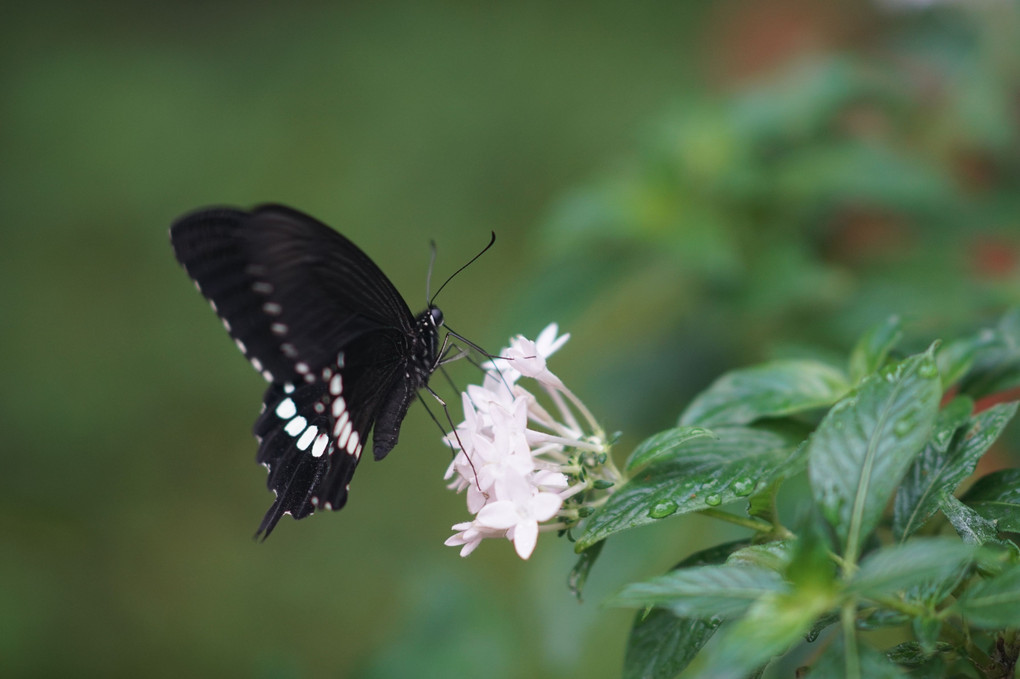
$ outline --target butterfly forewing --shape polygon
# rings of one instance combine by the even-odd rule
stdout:
[[[240,348],[269,381],[283,382],[307,377],[312,372],[300,370],[305,366],[324,365],[334,358],[338,348],[371,329],[388,328],[407,334],[413,331],[413,318],[402,298],[378,267],[353,243],[317,220],[286,207],[271,205],[258,208],[249,213],[228,208],[204,210],[183,217],[172,226],[171,235],[177,257],[219,315]]]
[[[259,443],[258,460],[269,469],[267,484],[277,497],[258,530],[266,537],[283,514],[305,517],[319,508],[339,509],[346,501],[350,480],[373,426],[373,456],[380,459],[395,445],[402,420],[411,401],[434,369],[439,334],[429,309],[415,319],[389,280],[361,250],[341,235],[311,217],[283,206],[264,206],[248,212],[223,207],[200,211],[181,218],[171,227],[171,240],[178,259],[216,311],[240,350],[271,385],[265,393],[263,409],[253,429]]]

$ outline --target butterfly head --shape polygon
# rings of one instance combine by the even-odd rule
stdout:
[[[437,306],[430,305],[428,311],[428,318],[431,322],[433,327],[437,329],[443,326],[444,320],[443,314]]]

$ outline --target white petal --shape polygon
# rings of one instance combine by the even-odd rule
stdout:
[[[475,541],[465,543],[461,550],[459,554],[462,557],[467,557],[471,553],[477,548],[481,541],[480,539]]]
[[[507,529],[515,525],[521,518],[517,510],[517,505],[513,502],[504,500],[490,503],[483,507],[478,513],[476,521],[481,527],[503,530]]]
[[[492,493],[496,499],[510,502],[519,508],[526,508],[531,499],[532,489],[529,479],[515,472],[511,469],[507,469],[493,485]]]
[[[470,483],[467,488],[466,500],[468,511],[472,514],[476,514],[484,508],[490,500],[489,496],[479,489],[477,483]]]
[[[532,482],[534,485],[542,490],[552,490],[561,491],[569,488],[569,478],[563,473],[546,470],[540,470],[533,475]]]
[[[558,326],[556,323],[551,323],[540,333],[535,342],[540,354],[547,358],[553,354],[569,340],[571,334],[567,333],[557,338]]]
[[[562,499],[557,494],[541,492],[534,496],[530,505],[531,516],[538,521],[545,521],[550,519],[556,515],[562,505]]]
[[[521,522],[515,527],[513,539],[516,552],[523,559],[528,559],[536,546],[538,533],[538,524],[534,521]]]

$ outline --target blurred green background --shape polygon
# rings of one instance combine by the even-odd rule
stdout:
[[[600,608],[607,594],[731,533],[695,516],[611,540],[579,605],[565,588],[571,545],[547,535],[526,564],[505,544],[491,541],[465,560],[442,544],[467,511],[441,480],[450,456],[422,408],[411,408],[398,448],[382,463],[361,465],[347,509],[298,523],[285,519],[265,545],[250,538],[270,500],[249,432],[264,388],[172,258],[166,230],[175,216],[205,204],[289,203],[320,218],[358,242],[392,278],[415,310],[423,305],[429,238],[439,242],[437,278],[454,271],[497,232],[497,246],[444,291],[439,301],[453,329],[494,350],[519,331],[532,335],[552,320],[574,336],[552,366],[612,429],[624,431],[618,452],[673,422],[686,400],[728,367],[792,353],[839,357],[866,327],[892,313],[903,314],[915,345],[977,329],[1020,300],[1020,28],[1015,3],[735,1],[675,3],[289,3],[45,3],[6,9],[0,25],[0,279],[2,470],[0,474],[0,671],[4,676],[501,677],[618,676],[632,612]],[[1004,465],[1020,449],[1015,432],[1004,441]],[[452,372],[461,385],[478,374],[464,364]]]

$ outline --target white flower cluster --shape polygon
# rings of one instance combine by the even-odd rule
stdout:
[[[577,501],[593,488],[604,489],[620,479],[609,458],[604,435],[586,408],[547,367],[546,360],[569,339],[569,334],[557,337],[558,325],[550,324],[534,342],[518,335],[497,357],[482,366],[487,370],[481,386],[471,385],[463,395],[464,421],[444,439],[457,453],[446,474],[451,490],[466,491],[467,505],[475,519],[452,526],[457,533],[445,542],[451,546],[462,546],[461,556],[468,556],[484,538],[506,538],[512,540],[519,556],[525,560],[533,553],[540,530],[563,530],[577,523],[580,514]],[[555,416],[540,404],[538,398],[520,383],[523,378],[535,381],[555,408]],[[581,427],[573,410],[585,421],[587,431]]]

